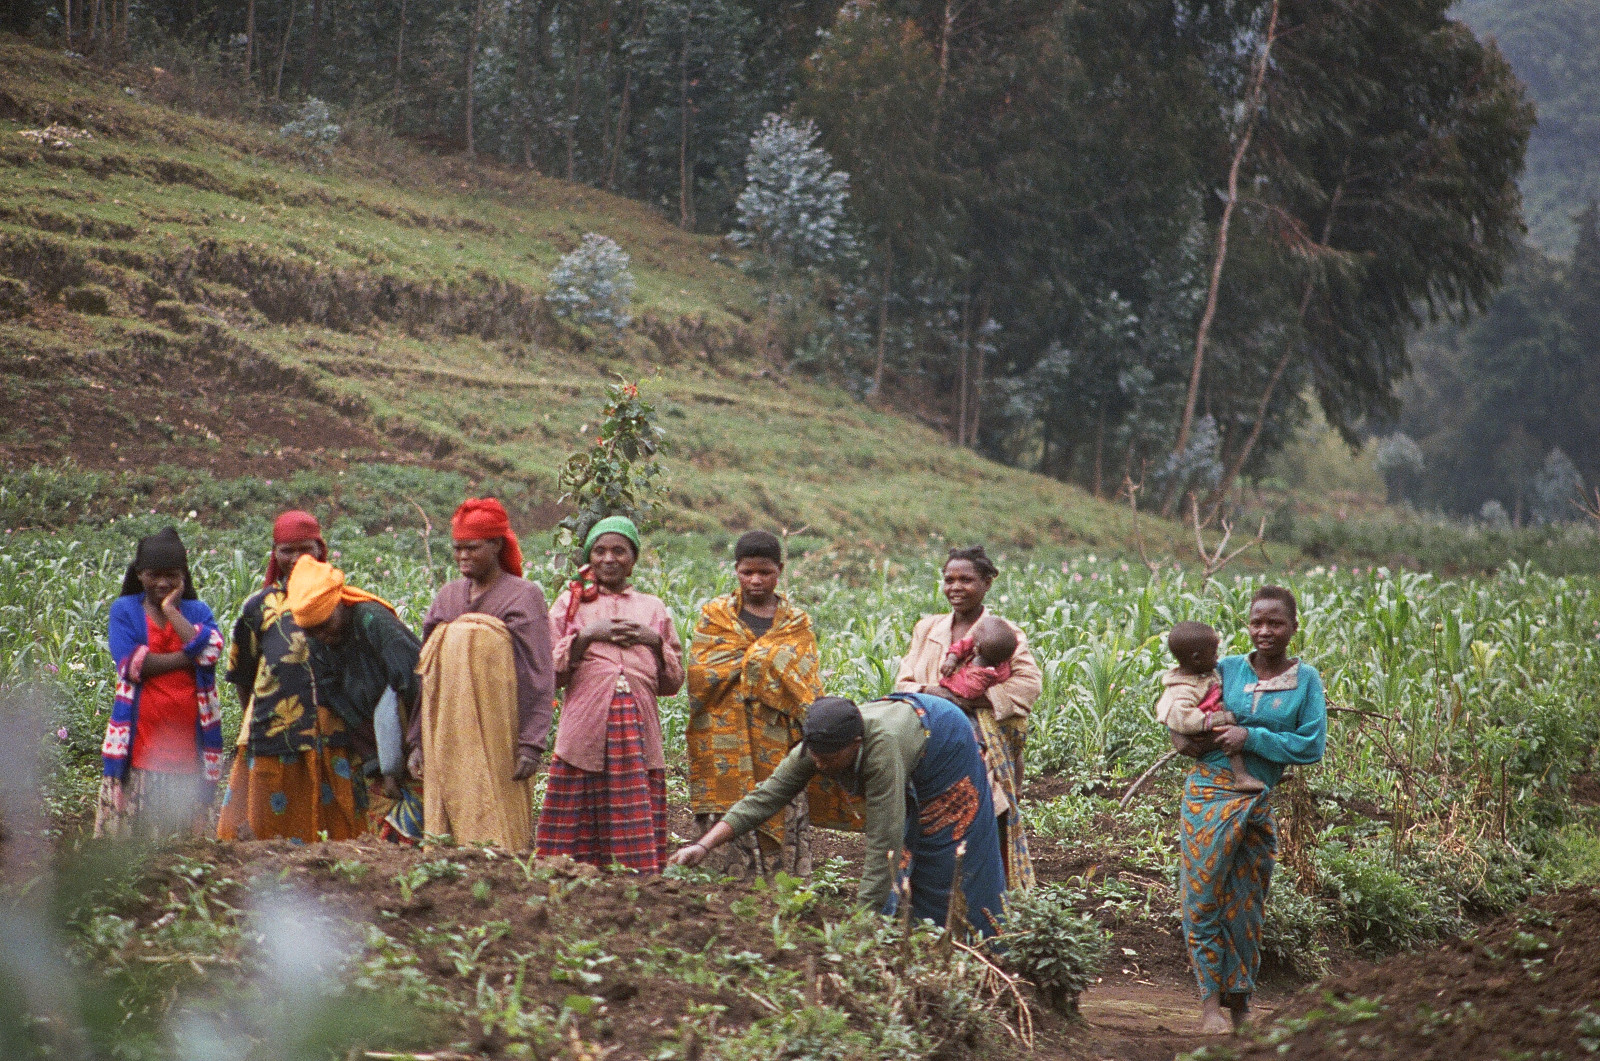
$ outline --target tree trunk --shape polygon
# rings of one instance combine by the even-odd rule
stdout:
[[[1091,491],[1094,497],[1098,498],[1102,497],[1103,477],[1103,458],[1106,427],[1106,413],[1103,405],[1099,411],[1093,457],[1093,464],[1091,484]]]
[[[1279,7],[1279,0],[1273,0],[1264,42],[1256,63],[1246,101],[1247,113],[1245,124],[1230,164],[1227,182],[1227,196],[1219,224],[1205,307],[1197,330],[1191,371],[1183,415],[1172,453],[1179,456],[1187,446],[1197,406],[1208,334],[1215,316],[1222,275],[1227,253],[1229,230],[1238,195],[1239,174],[1250,145],[1260,106],[1266,72],[1275,37]],[[1169,496],[1163,511],[1168,516],[1176,502],[1176,491]]]
[[[309,94],[312,80],[316,67],[323,20],[323,0],[313,0],[311,18],[305,47],[303,51],[303,62],[301,67],[299,91],[302,96]]]
[[[963,310],[963,323],[960,352],[959,369],[959,397],[956,421],[956,439],[958,446],[966,446],[966,427],[969,396],[968,368],[969,364],[970,348],[971,296],[969,292],[965,300]]]
[[[466,152],[469,159],[475,159],[474,101],[476,56],[481,29],[483,9],[483,0],[476,0],[471,26],[466,60],[465,83],[465,118]]]
[[[939,69],[939,77],[935,93],[935,112],[930,133],[932,141],[937,142],[941,124],[943,103],[947,88],[949,69],[949,50],[955,15],[954,0],[945,0],[938,59]]]
[[[580,20],[576,28],[576,40],[572,60],[572,77],[568,103],[566,143],[566,180],[573,183],[576,179],[575,166],[575,143],[582,70],[583,34],[583,24]]]
[[[393,131],[398,131],[400,123],[403,77],[404,48],[407,10],[407,0],[401,0],[395,56],[391,111],[391,127]]]
[[[1223,478],[1208,500],[1209,513],[1207,520],[1214,518],[1228,492],[1251,454],[1261,435],[1272,396],[1292,356],[1295,347],[1291,341],[1275,366],[1262,395],[1251,431],[1233,462],[1229,465]],[[1330,241],[1336,211],[1342,198],[1344,184],[1342,180],[1331,197],[1319,247],[1325,251]],[[1297,320],[1303,323],[1309,310],[1309,304],[1315,289],[1315,273],[1307,278],[1298,309]]]
[[[73,5],[72,0],[62,0],[64,39],[64,50],[71,52],[73,48]]]
[[[687,53],[690,41],[690,27],[686,20],[683,29],[683,37],[680,53],[680,156],[679,160],[680,178],[680,228],[686,231],[693,229],[694,219],[688,157],[689,125],[689,102],[687,66]]]
[[[255,0],[248,0],[246,20],[245,47],[242,84],[247,90],[252,86],[253,72],[255,33]]]
[[[884,242],[884,266],[879,315],[876,360],[872,392],[875,398],[881,399],[885,369],[887,333],[891,292],[893,257],[891,245],[887,237]]]
[[[620,155],[628,129],[628,121],[633,74],[632,56],[626,61],[616,132],[613,142],[607,177],[607,188],[615,192]],[[645,6],[641,3],[634,24],[628,34],[630,39],[636,37],[641,31],[645,14]]]
[[[283,74],[290,43],[295,12],[298,5],[297,0],[291,0],[288,6],[288,14],[275,75],[272,99],[276,101],[280,99]]]
[[[985,346],[980,342],[977,347],[977,362],[973,389],[972,412],[968,435],[969,445],[976,449],[978,436],[979,420],[982,404],[982,388],[985,370]],[[980,304],[979,321],[987,321],[989,304],[987,298]]]
[[[100,34],[101,10],[104,0],[91,0],[88,12],[88,23],[86,32],[89,48],[93,49],[98,42]]]

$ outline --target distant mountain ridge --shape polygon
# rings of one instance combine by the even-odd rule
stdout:
[[[1494,37],[1538,107],[1538,123],[1529,146],[1526,171],[1521,184],[1531,240],[1547,251],[1564,255],[1572,248],[1572,215],[1600,193],[1600,0],[1463,0],[1454,13],[1482,36]]]

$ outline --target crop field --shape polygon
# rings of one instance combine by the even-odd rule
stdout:
[[[1283,577],[1302,601],[1299,654],[1320,668],[1333,706],[1328,759],[1308,775],[1321,799],[1380,813],[1398,851],[1415,841],[1447,838],[1463,848],[1548,823],[1570,777],[1593,768],[1600,717],[1593,692],[1600,684],[1600,585],[1588,578],[1553,578],[1511,565],[1491,579],[1443,580],[1424,574],[1316,567]],[[1087,555],[1051,561],[1006,557],[989,606],[1025,627],[1045,675],[1045,692],[1033,714],[1028,750],[1030,771],[1060,776],[1086,790],[1142,772],[1166,749],[1165,735],[1151,717],[1158,675],[1168,664],[1162,635],[1178,619],[1199,619],[1223,631],[1225,650],[1247,651],[1242,619],[1259,576],[1225,575],[1205,585],[1177,569],[1151,575],[1138,562]],[[56,693],[59,717],[54,733],[71,777],[95,758],[112,692],[112,670],[102,646],[107,609],[123,571],[127,540],[148,521],[134,519],[81,541],[31,536],[6,542],[0,557],[0,684],[43,678]],[[830,691],[864,700],[887,692],[916,618],[941,607],[934,554],[884,556],[813,547],[789,564],[785,589],[814,616]],[[408,532],[364,537],[351,529],[331,540],[353,582],[386,596],[415,624],[436,586],[451,576],[445,545]],[[687,643],[700,602],[731,587],[731,569],[704,538],[659,539],[637,571],[638,584],[664,598]],[[244,598],[258,586],[264,550],[242,531],[208,532],[188,525],[197,585],[227,628]],[[569,569],[555,553],[530,549],[530,573],[553,599]],[[681,753],[686,705],[681,695],[663,703],[670,752]],[[225,730],[238,726],[239,704],[225,702]]]
[[[913,963],[934,984],[935,953],[849,919],[837,899],[852,856],[848,844],[813,883],[742,894],[703,880],[597,886],[592,908],[559,915],[561,897],[590,882],[504,861],[466,871],[477,852],[423,854],[264,849],[247,855],[208,845],[142,870],[167,899],[143,923],[113,896],[84,907],[70,927],[87,962],[113,970],[112,987],[162,1016],[202,980],[182,972],[213,943],[172,935],[181,926],[226,934],[223,967],[246,963],[245,882],[265,874],[361,907],[358,984],[450,1015],[441,1034],[495,1056],[588,1056],[585,1036],[619,1035],[628,1056],[670,1031],[653,1056],[920,1056],[951,1044],[1016,1043],[1016,1021],[976,995],[959,1005],[894,994],[897,969]],[[1600,856],[1591,789],[1600,739],[1600,583],[1508,566],[1491,578],[1454,580],[1368,568],[1314,567],[1278,576],[1301,600],[1299,654],[1322,671],[1332,706],[1328,758],[1276,794],[1283,886],[1274,883],[1264,945],[1269,964],[1292,982],[1321,976],[1333,955],[1374,957],[1461,934],[1543,891],[1600,883]],[[1258,573],[1199,581],[1193,573],[1110,556],[1005,555],[988,603],[1026,628],[1046,679],[1029,738],[1030,790],[1024,806],[1043,880],[1114,932],[1127,962],[1149,962],[1161,946],[1181,983],[1181,951],[1176,949],[1175,764],[1160,770],[1125,811],[1116,799],[1168,746],[1151,713],[1171,622],[1199,618],[1222,630],[1227,649],[1246,649],[1242,620]],[[156,517],[137,517],[71,537],[14,535],[0,545],[0,688],[45,690],[39,739],[56,764],[45,807],[56,834],[70,843],[89,821],[113,672],[102,645],[106,616],[134,537],[156,527]],[[936,555],[925,550],[888,555],[797,539],[784,588],[814,616],[830,691],[865,700],[888,690],[916,617],[939,608]],[[385,595],[415,624],[448,570],[446,545],[407,531],[365,537],[347,523],[330,529],[330,543],[354,583]],[[724,539],[662,535],[648,549],[636,581],[665,599],[687,641],[699,603],[732,584]],[[204,529],[185,524],[199,592],[227,626],[261,576],[265,534]],[[682,889],[703,892],[710,941],[663,942],[672,922],[635,941],[628,907],[659,921]],[[829,1002],[815,963],[888,961],[857,1009]],[[678,802],[686,705],[681,697],[662,704]],[[552,595],[566,573],[565,560],[528,542],[530,572]],[[679,985],[690,994],[624,1005],[641,976]],[[806,1039],[851,1044],[844,1053],[780,1055],[774,1051]],[[510,897],[529,887],[544,913],[533,930]],[[239,708],[225,692],[225,731],[238,726]],[[558,971],[534,979],[530,954]],[[145,969],[126,957],[137,946],[153,965]]]

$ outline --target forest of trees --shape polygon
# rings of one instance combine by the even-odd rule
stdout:
[[[1501,514],[1513,521],[1568,521],[1582,516],[1575,505],[1582,484],[1600,484],[1600,223],[1600,210],[1593,203],[1574,218],[1571,260],[1553,259],[1531,245],[1525,248],[1484,315],[1466,326],[1438,329],[1414,344],[1417,374],[1404,388],[1398,445],[1413,440],[1417,451],[1390,484],[1417,505],[1463,515]]]
[[[1214,499],[1290,438],[1312,400],[1348,439],[1393,421],[1413,328],[1486,306],[1522,239],[1519,178],[1534,112],[1499,51],[1452,18],[1447,0],[847,0],[470,0],[0,0],[0,24],[52,37],[91,57],[132,55],[236,85],[264,113],[286,119],[311,97],[330,102],[347,122],[365,122],[433,148],[591,184],[652,203],[685,229],[726,234],[737,222],[752,137],[770,112],[812,122],[834,166],[848,174],[848,251],[813,261],[782,287],[783,357],[937,421],[954,442],[1109,494],[1128,476],[1173,507],[1184,490]]]

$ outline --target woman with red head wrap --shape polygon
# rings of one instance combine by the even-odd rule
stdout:
[[[361,770],[364,757],[347,722],[318,696],[311,668],[312,646],[287,605],[287,580],[295,564],[304,555],[323,562],[328,552],[319,523],[312,514],[297,510],[283,513],[275,522],[264,587],[246,600],[233,630],[226,679],[236,690],[245,712],[218,826],[218,837],[224,840],[281,837],[313,842],[324,832],[331,839],[348,839],[367,830],[367,793]]]
[[[546,603],[539,585],[522,579],[522,554],[503,505],[493,498],[465,500],[452,519],[453,551],[462,578],[442,587],[422,623],[425,642],[418,668],[422,679],[421,706],[410,724],[411,773],[424,776],[424,833],[451,834],[460,843],[491,843],[515,851],[532,847],[532,780],[543,754],[553,713],[554,678]]]

